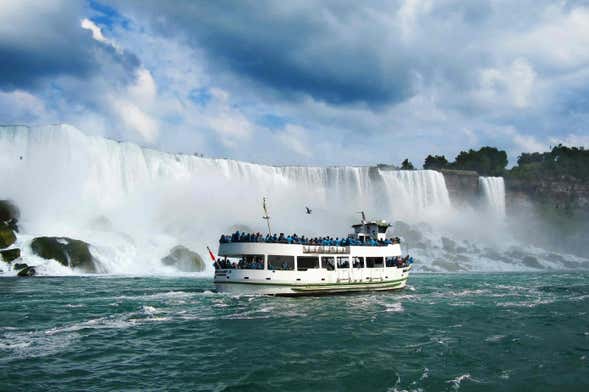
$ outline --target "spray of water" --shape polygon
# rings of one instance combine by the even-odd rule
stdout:
[[[489,211],[499,219],[503,219],[505,216],[505,190],[504,179],[501,177],[479,177],[479,184],[485,201],[484,205],[489,209]]]
[[[499,230],[480,224],[480,213],[475,209],[457,208],[451,203],[442,173],[427,170],[409,171],[384,170],[374,167],[275,167],[221,159],[208,159],[189,155],[169,154],[84,134],[70,125],[38,127],[0,127],[0,174],[4,184],[1,197],[15,200],[22,211],[20,244],[27,257],[34,258],[27,246],[28,241],[39,235],[66,236],[91,242],[93,255],[100,261],[102,272],[127,274],[174,273],[173,268],[162,264],[161,260],[175,246],[181,244],[206,256],[206,244],[215,246],[220,233],[240,229],[262,232],[266,231],[261,202],[263,195],[268,197],[273,230],[277,232],[297,232],[302,234],[344,236],[349,232],[349,226],[358,221],[357,211],[366,211],[369,217],[406,221],[397,228],[420,232],[420,238],[408,237],[408,245],[434,270],[448,270],[447,266],[435,267],[436,257],[448,258],[442,238],[455,236],[460,241],[497,241]],[[504,193],[500,180],[480,179],[488,205],[497,215],[504,211]],[[455,250],[484,261],[471,263],[467,269],[485,269],[486,262],[479,255],[485,247]],[[49,273],[65,273],[61,266],[49,267]],[[313,209],[311,216],[305,213],[305,205]],[[466,248],[459,244],[454,248]],[[207,274],[213,272],[210,265]]]

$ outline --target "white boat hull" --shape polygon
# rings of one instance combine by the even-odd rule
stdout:
[[[364,269],[356,271],[352,270],[343,277],[341,271],[314,270],[301,272],[289,271],[243,270],[217,270],[215,277],[215,284],[218,292],[236,294],[290,296],[307,296],[340,294],[356,292],[399,290],[405,287],[409,274],[410,267],[404,268],[383,268],[371,270]]]

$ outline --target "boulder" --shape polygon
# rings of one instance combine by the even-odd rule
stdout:
[[[17,220],[20,219],[20,212],[18,208],[12,201],[6,200],[0,200],[0,220],[3,221]]]
[[[74,268],[79,268],[85,272],[96,273],[96,263],[90,251],[89,244],[83,241],[64,237],[38,237],[32,240],[31,247],[32,251],[37,255],[45,259],[52,259],[61,263],[62,265]]]
[[[6,222],[0,221],[0,249],[3,249],[8,247],[12,245],[16,240],[16,236],[13,230]]]
[[[14,248],[12,249],[2,250],[0,251],[0,255],[3,261],[7,262],[11,262],[16,259],[20,258],[21,252],[19,248]]]
[[[19,232],[18,225],[18,219],[20,219],[20,212],[18,208],[14,203],[8,200],[0,200],[0,221],[5,222],[8,226],[13,232]]]
[[[27,267],[19,271],[17,275],[19,277],[31,277],[35,275],[36,275],[36,271],[34,267],[30,266]]]
[[[27,268],[28,268],[28,265],[25,263],[16,263],[13,265],[13,269],[17,271]]]
[[[178,245],[170,250],[170,254],[162,259],[163,264],[176,267],[179,270],[185,272],[202,272],[206,269],[205,263],[199,254],[181,245]]]

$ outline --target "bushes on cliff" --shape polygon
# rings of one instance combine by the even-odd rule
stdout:
[[[545,178],[566,176],[583,180],[589,179],[589,150],[586,150],[582,147],[570,147],[558,145],[549,152],[537,153],[524,153],[519,156],[518,161],[518,165],[511,170],[510,174],[517,177],[524,178],[543,177]]]
[[[407,159],[406,159],[402,162],[401,166],[401,170],[413,170],[415,169],[413,164]]]
[[[425,160],[423,167],[423,169],[438,170],[448,167],[449,163],[445,156],[443,155],[440,156],[436,155],[432,156],[433,155],[428,155]]]
[[[486,176],[500,176],[504,174],[508,161],[506,152],[493,147],[483,147],[477,151],[471,149],[467,151],[461,151],[459,155],[455,158],[454,162],[449,162],[444,155],[428,155],[423,165],[424,169],[438,170],[445,169],[449,169],[471,171],[476,171],[479,175]]]
[[[504,174],[508,161],[506,152],[493,147],[486,146],[476,151],[471,149],[468,151],[461,151],[454,161],[449,166],[449,168],[459,170],[473,170],[484,176],[500,176]]]

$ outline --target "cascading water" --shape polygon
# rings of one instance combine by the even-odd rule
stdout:
[[[265,232],[265,224],[262,219],[261,198],[268,196],[273,229],[278,232],[295,232],[312,236],[328,234],[341,237],[348,234],[350,225],[359,221],[358,211],[365,211],[370,218],[382,218],[392,221],[401,220],[413,226],[405,232],[411,252],[422,256],[418,269],[453,270],[446,264],[435,265],[437,257],[447,264],[449,257],[465,257],[465,251],[481,262],[454,261],[469,270],[504,269],[508,262],[498,266],[495,255],[479,256],[486,248],[470,241],[453,245],[448,242],[451,220],[464,229],[466,221],[451,204],[443,175],[429,170],[401,171],[381,169],[376,167],[277,167],[220,159],[210,159],[187,155],[164,153],[98,137],[87,136],[69,125],[38,127],[0,127],[0,175],[2,186],[0,197],[14,200],[21,209],[19,244],[25,258],[41,263],[31,252],[29,244],[33,237],[42,235],[71,237],[92,243],[92,253],[100,262],[99,270],[117,274],[175,273],[175,269],[161,262],[176,245],[183,245],[203,255],[207,254],[206,245],[215,246],[220,233],[239,229]],[[480,179],[489,203],[499,213],[504,214],[504,189],[500,179]],[[68,268],[49,263],[45,273],[70,273]],[[313,209],[311,216],[305,213],[305,205]],[[393,228],[400,233],[404,226],[400,224]],[[478,227],[479,219],[468,218]]]
[[[505,186],[503,177],[479,177],[479,183],[485,203],[494,215],[502,219],[505,215]]]

